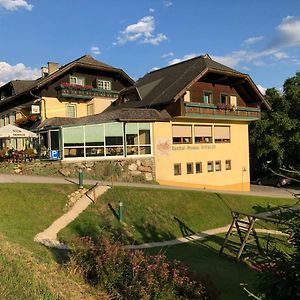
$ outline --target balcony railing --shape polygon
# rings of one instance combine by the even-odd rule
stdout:
[[[236,119],[241,120],[254,121],[260,119],[261,115],[260,108],[232,106],[226,105],[224,104],[214,105],[199,103],[188,102],[184,102],[184,115],[191,117],[211,118],[222,119]]]
[[[63,83],[57,87],[56,88],[58,95],[58,96],[66,98],[72,98],[85,99],[89,100],[95,97],[100,97],[117,98],[119,93],[119,92],[111,90],[107,90],[91,87],[93,86],[85,85],[87,86],[74,85],[67,83]]]

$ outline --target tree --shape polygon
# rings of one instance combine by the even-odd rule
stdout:
[[[258,283],[258,288],[261,294],[262,299],[272,299],[283,300],[287,299],[292,300],[300,299],[300,217],[299,213],[294,213],[294,216],[287,222],[285,231],[291,234],[290,244],[291,248],[289,252],[281,249],[276,249],[267,257],[269,267],[264,269],[260,275],[260,279]]]
[[[274,88],[266,90],[266,100],[270,102],[273,110],[263,110],[261,119],[250,126],[250,143],[251,163],[252,175],[259,176],[263,173],[263,166],[268,162],[271,169],[279,169],[279,167],[284,165],[289,166],[299,167],[300,163],[300,71],[295,76],[286,80],[284,86],[282,94]]]

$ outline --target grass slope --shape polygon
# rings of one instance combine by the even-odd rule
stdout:
[[[72,299],[83,299],[87,300],[102,299],[109,299],[106,295],[101,293],[97,293],[91,288],[82,283],[80,279],[71,274],[67,274],[66,270],[57,264],[57,260],[61,258],[61,254],[56,251],[49,250],[45,247],[34,242],[33,239],[36,234],[46,228],[58,217],[62,214],[67,198],[67,194],[72,192],[77,188],[71,185],[24,184],[0,184],[0,299],[7,300],[31,300],[42,299],[49,300]]]
[[[126,237],[124,242],[131,242],[134,240],[140,243],[145,242],[167,240],[192,233],[226,225],[231,222],[230,208],[236,210],[247,212],[256,213],[267,210],[270,207],[275,207],[279,205],[290,204],[294,203],[294,199],[286,199],[259,197],[190,191],[178,190],[167,190],[161,189],[157,190],[144,188],[120,187],[114,187],[107,192],[94,204],[93,204],[73,222],[61,232],[60,237],[65,240],[69,240],[74,237],[80,235],[96,235],[109,233],[114,235],[117,240],[121,231],[125,229],[125,233]],[[124,211],[124,221],[127,225],[121,227],[115,215],[118,213],[118,202],[123,201]]]
[[[67,195],[77,189],[75,186],[69,185],[34,184],[26,184],[15,183],[11,184],[0,184],[0,191],[1,198],[0,203],[0,231],[9,241],[16,242],[30,250],[34,251],[36,254],[40,254],[41,258],[50,259],[49,251],[45,251],[44,247],[39,245],[33,241],[34,236],[45,229],[57,218],[62,214],[67,199]]]
[[[282,205],[294,205],[294,199],[285,199],[224,194],[177,190],[158,190],[142,188],[120,187],[114,187],[107,192],[66,228],[60,234],[61,238],[68,241],[77,236],[107,234],[112,235],[116,239],[123,239],[123,243],[129,243],[133,240],[141,243],[155,241],[167,240],[192,233],[226,225],[231,222],[230,209],[252,213],[258,213]],[[155,248],[146,251],[152,253],[164,251],[168,258],[181,260],[200,276],[209,275],[221,294],[221,299],[236,300],[248,299],[240,284],[247,284],[250,290],[255,291],[254,284],[257,274],[245,264],[239,263],[227,256],[219,256],[218,252],[223,241],[223,235],[196,242],[164,248]],[[123,202],[125,211],[124,218],[125,225],[120,225],[115,216],[119,201]]]

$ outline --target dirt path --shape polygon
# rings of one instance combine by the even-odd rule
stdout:
[[[68,212],[64,214],[56,220],[45,230],[34,237],[34,241],[41,243],[46,246],[55,248],[60,249],[69,249],[69,247],[62,243],[57,240],[57,236],[58,232],[64,228],[74,220],[78,217],[78,215],[82,212],[89,206],[92,201],[93,197],[96,199],[101,195],[107,191],[111,187],[105,186],[96,185],[93,189],[90,190],[87,194],[80,198]]]

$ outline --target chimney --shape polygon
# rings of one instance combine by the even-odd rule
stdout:
[[[42,78],[44,78],[48,76],[49,72],[48,73],[48,68],[46,67],[41,67],[41,74]]]
[[[55,72],[59,69],[59,64],[57,63],[52,62],[48,62],[48,73],[49,75]]]

